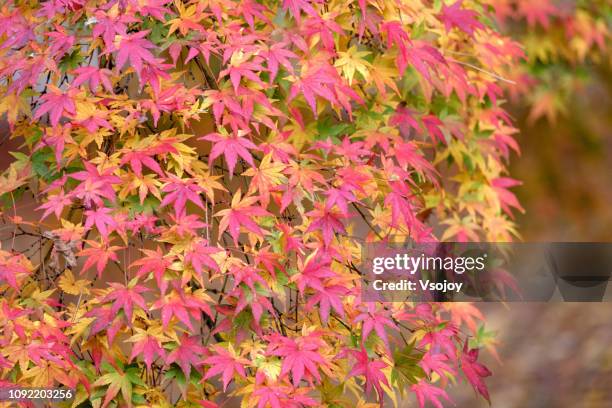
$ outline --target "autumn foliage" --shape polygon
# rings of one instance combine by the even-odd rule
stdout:
[[[510,240],[516,234],[511,212],[523,209],[510,189],[518,184],[505,170],[510,153],[520,149],[512,137],[517,132],[503,107],[504,92],[525,56],[521,45],[498,31],[494,18],[498,1],[254,0],[119,0],[52,0],[44,2],[8,0],[0,8],[0,111],[8,122],[11,137],[22,145],[0,180],[3,203],[0,260],[0,385],[61,386],[77,390],[72,406],[217,406],[233,396],[244,407],[351,407],[399,403],[414,395],[419,406],[450,401],[447,386],[463,379],[489,400],[484,378],[492,373],[478,361],[480,347],[491,345],[479,311],[470,304],[389,304],[361,302],[359,263],[363,241]],[[527,18],[543,23],[539,13]]]

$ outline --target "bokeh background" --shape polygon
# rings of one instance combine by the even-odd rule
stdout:
[[[517,96],[510,101],[512,113],[520,132],[516,137],[523,153],[513,159],[511,174],[524,184],[515,190],[526,212],[515,219],[524,241],[595,241],[612,242],[612,69],[610,48],[611,2],[531,1],[535,7],[546,9],[547,3],[559,10],[546,21],[548,26],[508,18],[506,28],[525,43],[528,57],[524,73],[528,78],[530,97]],[[612,407],[612,303],[514,303],[509,305],[481,304],[487,320],[487,330],[497,332],[497,350],[499,361],[488,352],[484,357],[494,374],[488,380],[494,408],[581,407]],[[604,46],[591,48],[581,57],[575,34],[568,28],[567,19],[580,20],[585,12],[605,29]],[[457,407],[485,407],[489,405],[463,384],[452,392]],[[589,26],[595,31],[597,23]]]

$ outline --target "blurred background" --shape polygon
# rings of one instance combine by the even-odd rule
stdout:
[[[510,99],[511,112],[520,131],[517,137],[522,153],[512,161],[511,175],[524,183],[515,190],[526,212],[515,219],[524,241],[612,241],[612,56],[610,43],[611,1],[514,1],[498,0],[495,5],[508,4],[510,9],[495,8],[503,28],[525,45],[528,58],[521,72],[516,73],[520,90]],[[499,361],[490,353],[482,353],[493,374],[488,380],[493,408],[572,407],[612,407],[612,303],[479,304],[487,319],[487,329],[497,333]],[[463,384],[450,392],[457,407],[487,407],[487,402],[477,397],[469,385]]]

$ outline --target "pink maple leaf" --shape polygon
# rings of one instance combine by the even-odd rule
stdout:
[[[168,354],[165,361],[166,364],[171,364],[176,362],[184,373],[186,378],[189,378],[191,371],[191,366],[198,366],[200,357],[206,350],[202,345],[202,339],[198,336],[191,336],[184,334],[179,340],[177,347]]]
[[[344,225],[341,220],[342,218],[346,218],[346,216],[332,208],[327,208],[322,204],[317,202],[315,205],[315,209],[305,214],[312,218],[312,221],[305,232],[307,233],[312,231],[319,230],[322,232],[323,237],[323,241],[326,247],[330,245],[335,233],[340,233],[342,234],[346,232]]]
[[[226,349],[220,346],[214,346],[214,352],[215,354],[203,360],[203,363],[211,366],[206,372],[203,378],[205,380],[220,374],[222,375],[223,389],[225,390],[235,374],[237,374],[244,378],[246,378],[245,366],[249,365],[249,361],[237,355],[231,353]]]
[[[150,290],[140,285],[129,285],[125,286],[119,283],[112,282],[108,284],[114,290],[101,299],[102,302],[107,302],[112,301],[111,311],[117,313],[119,309],[123,309],[128,321],[129,325],[132,318],[133,305],[135,304],[145,311],[147,311],[146,303],[144,299],[140,294]]]
[[[386,327],[397,330],[398,326],[390,319],[390,312],[383,309],[377,311],[375,305],[370,303],[371,304],[366,304],[366,310],[357,315],[354,320],[355,323],[359,322],[363,322],[362,327],[362,338],[364,342],[367,339],[370,333],[373,331],[380,337],[389,349],[389,340],[386,331]]]
[[[124,34],[120,36],[120,40],[117,46],[117,65],[118,69],[122,69],[128,60],[135,69],[139,76],[143,67],[143,61],[152,64],[159,62],[149,50],[156,47],[151,42],[144,38],[151,30],[146,30],[131,34]]]
[[[486,400],[490,402],[490,399],[487,387],[482,378],[492,375],[491,371],[485,366],[477,362],[479,351],[478,349],[468,349],[468,343],[466,340],[461,358],[461,367],[468,380],[475,390],[483,396]]]
[[[47,202],[38,207],[37,210],[41,210],[44,209],[45,211],[40,219],[44,219],[53,212],[59,220],[64,207],[70,205],[72,201],[64,192],[62,189],[58,194],[47,196]]]
[[[253,167],[255,167],[252,156],[248,149],[257,150],[257,146],[252,142],[249,139],[235,135],[230,135],[224,136],[218,133],[212,133],[200,138],[200,140],[206,140],[213,143],[209,158],[209,163],[212,163],[213,160],[223,154],[226,160],[230,174],[233,174],[238,157],[240,157]]]
[[[105,68],[101,68],[90,66],[86,66],[75,69],[73,72],[76,76],[72,84],[77,87],[83,84],[88,83],[91,92],[95,92],[100,84],[110,93],[113,93],[113,89],[112,84],[108,76],[111,75],[111,71]]]
[[[57,126],[61,117],[67,115],[71,116],[76,114],[76,107],[74,99],[78,90],[72,87],[68,92],[64,92],[58,88],[50,84],[49,87],[48,92],[40,98],[41,104],[37,110],[33,118],[35,120],[43,116],[44,114],[49,113],[49,119],[52,126]]]
[[[322,380],[318,371],[318,366],[324,366],[329,364],[321,355],[319,350],[327,345],[316,332],[308,335],[294,338],[290,338],[277,334],[267,336],[270,343],[266,353],[277,356],[282,357],[282,362],[280,378],[291,372],[294,386],[297,387],[303,377],[308,376],[313,377],[318,381]]]
[[[164,207],[172,203],[174,204],[175,214],[177,217],[184,212],[187,201],[191,202],[204,210],[205,206],[200,197],[200,193],[204,190],[192,179],[182,179],[172,175],[168,178],[164,180],[168,183],[162,188],[163,192],[167,193],[160,204],[160,207]]]
[[[349,293],[349,291],[346,287],[339,285],[324,286],[322,290],[319,290],[309,298],[306,304],[306,310],[312,310],[317,303],[319,306],[319,313],[323,323],[327,324],[330,314],[331,308],[333,308],[340,317],[344,317],[344,307],[342,301],[343,297]]]
[[[152,273],[162,294],[164,294],[167,288],[167,282],[164,278],[164,274],[167,268],[172,264],[173,258],[172,256],[166,256],[158,246],[156,250],[140,249],[146,256],[137,260],[130,265],[133,267],[138,266],[140,267],[137,272],[138,277]]]
[[[516,186],[523,184],[519,181],[511,178],[505,177],[500,177],[495,179],[491,180],[491,185],[497,194],[502,208],[507,214],[511,215],[511,207],[515,208],[522,212],[525,212],[514,193],[512,193],[508,188]]]
[[[239,190],[233,197],[230,208],[219,211],[215,216],[222,217],[219,224],[219,235],[228,230],[235,243],[237,243],[241,227],[259,236],[263,236],[264,232],[258,224],[253,219],[253,217],[270,215],[270,213],[258,205],[254,205],[259,199],[253,196],[242,199]]]
[[[476,29],[484,29],[484,25],[477,20],[477,12],[473,10],[466,10],[461,8],[463,0],[459,0],[450,6],[444,4],[441,12],[440,19],[445,25],[446,30],[449,31],[454,27],[458,28],[472,36]]]
[[[383,402],[384,395],[381,383],[389,386],[388,380],[382,370],[389,365],[380,360],[373,360],[371,361],[365,348],[363,347],[359,350],[349,350],[352,355],[356,359],[356,363],[353,367],[348,376],[355,376],[362,375],[365,377],[366,393],[370,393],[373,386],[377,392],[379,397],[379,401]]]
[[[439,398],[441,397],[445,399],[450,402],[450,400],[446,392],[442,389],[428,383],[424,380],[420,380],[419,383],[412,385],[411,389],[415,394],[420,408],[424,408],[426,400],[428,400],[437,408],[443,408],[442,404],[440,403]]]
[[[202,275],[205,267],[215,271],[219,271],[219,266],[215,260],[210,255],[224,251],[217,247],[208,246],[208,242],[205,240],[198,240],[192,244],[190,249],[185,252],[184,262],[191,264],[191,265],[198,274]]]
[[[102,236],[102,237],[107,238],[110,232],[116,229],[118,225],[113,216],[111,215],[112,209],[104,207],[100,207],[94,210],[86,210],[84,214],[86,218],[84,226],[86,230],[90,229],[94,224]]]
[[[161,344],[160,340],[155,336],[143,333],[141,337],[134,343],[130,357],[130,361],[136,357],[142,354],[145,364],[149,370],[157,355],[158,357],[165,358],[166,353],[164,349]]]

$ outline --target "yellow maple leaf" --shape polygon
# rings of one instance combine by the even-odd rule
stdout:
[[[345,52],[339,52],[339,57],[335,62],[334,66],[342,69],[343,74],[348,80],[349,84],[352,84],[353,79],[356,72],[360,73],[366,81],[370,79],[370,72],[371,64],[367,61],[363,59],[371,53],[368,51],[358,51],[356,46],[352,46]]]
[[[76,280],[71,270],[66,269],[60,278],[58,284],[60,288],[64,292],[72,295],[89,294],[89,290],[88,287],[90,283],[88,280]]]

